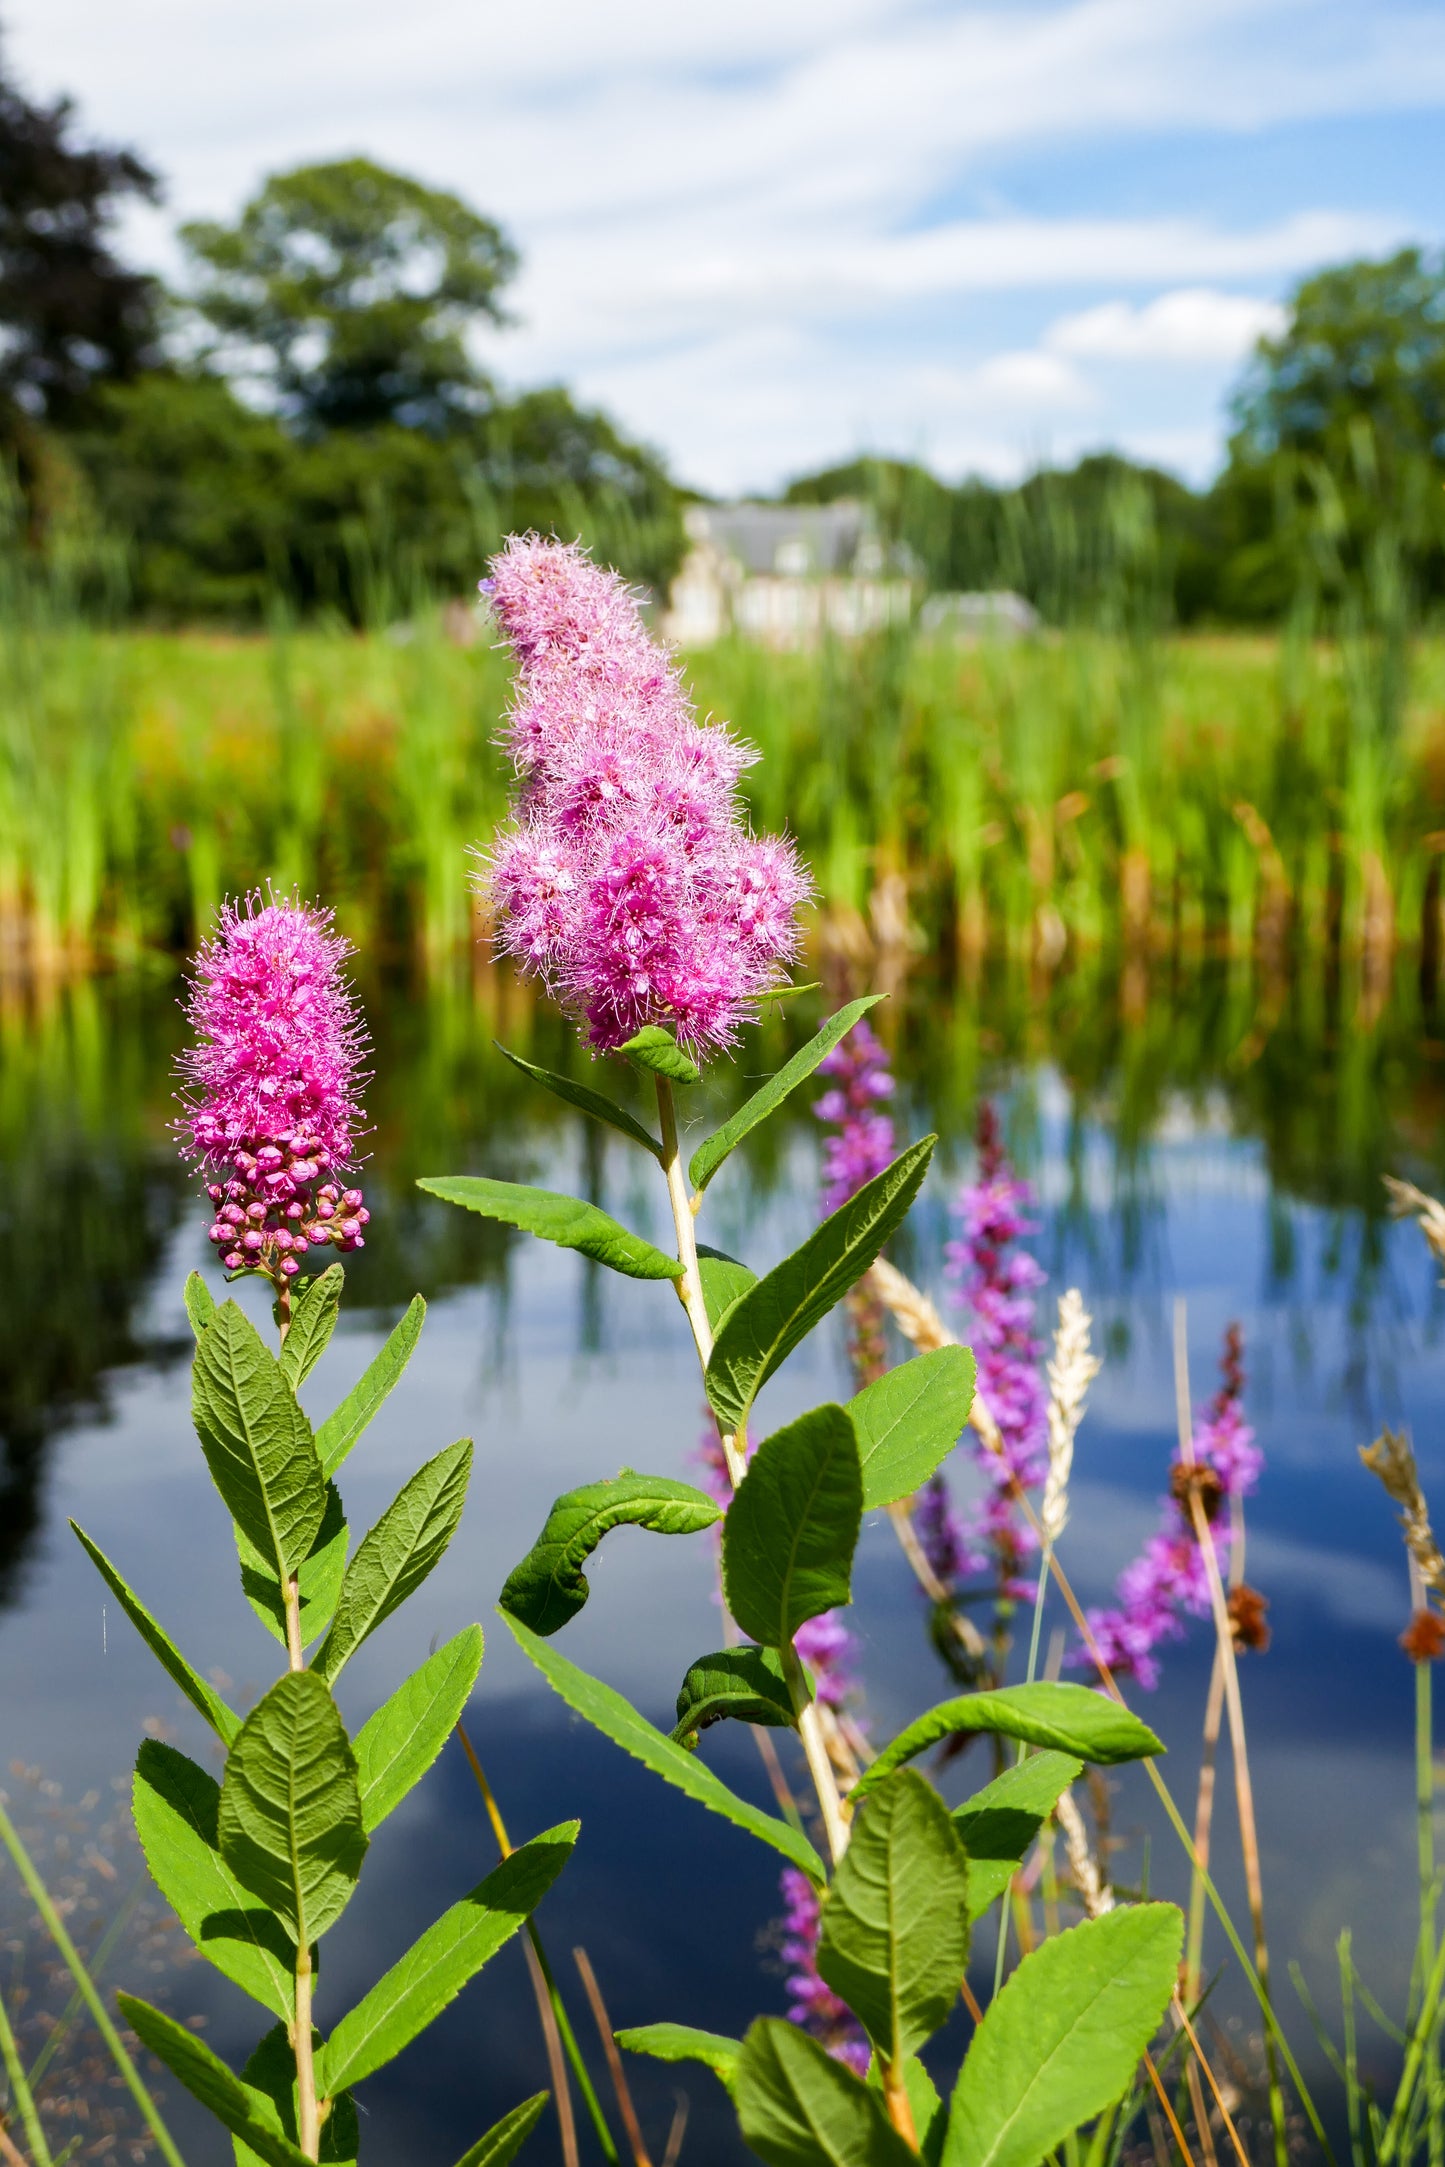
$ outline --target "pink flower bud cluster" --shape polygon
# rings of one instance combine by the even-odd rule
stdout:
[[[363,1247],[368,1214],[360,1189],[342,1186],[361,1110],[355,1097],[364,1039],[341,967],[350,945],[335,933],[330,912],[289,900],[263,902],[257,894],[223,907],[218,932],[198,953],[186,1011],[199,1042],[181,1055],[187,1109],[178,1125],[183,1153],[205,1172],[214,1218],[209,1235],[228,1271],[262,1271],[279,1286],[296,1276],[311,1246],[326,1245],[347,1253]]]
[[[520,780],[513,824],[497,837],[485,879],[501,947],[585,1025],[595,1048],[614,1049],[647,1024],[665,1025],[696,1052],[730,1044],[755,1003],[781,981],[797,950],[796,912],[810,884],[790,842],[750,834],[742,817],[737,778],[754,756],[721,726],[697,724],[674,666],[646,634],[634,598],[616,575],[593,564],[579,546],[515,537],[495,560],[484,589],[521,668],[507,735]]]

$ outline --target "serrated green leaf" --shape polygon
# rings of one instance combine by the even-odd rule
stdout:
[[[515,1934],[535,1909],[570,1857],[580,1824],[572,1820],[544,1833],[510,1854],[487,1878],[432,1925],[403,1957],[337,2025],[324,2052],[324,2083],[328,2091],[353,2085],[392,2059],[438,2015],[492,1956]]]
[[[74,1520],[68,1523],[121,1607],[172,1680],[222,1740],[228,1745],[239,1730],[241,1720],[180,1653],[172,1641],[136,1596],[107,1557]]]
[[[507,2167],[541,2116],[550,2097],[548,2092],[542,2091],[512,2110],[458,2160],[457,2167]]]
[[[857,1444],[847,1411],[824,1404],[762,1441],[729,1508],[723,1531],[722,1570],[726,1602],[742,1631],[765,1647],[784,1648],[804,1621],[851,1601],[851,1566],[861,1524],[862,1490]]]
[[[369,1835],[433,1765],[462,1714],[474,1686],[483,1656],[482,1627],[473,1623],[438,1650],[369,1719],[354,1741],[363,1824]]]
[[[291,1320],[279,1356],[281,1371],[294,1391],[305,1381],[329,1343],[337,1321],[344,1285],[344,1267],[336,1262],[305,1284],[299,1295],[294,1295]]]
[[[914,2122],[920,2156],[927,2167],[939,2167],[946,2134],[947,2111],[929,2072],[917,2056],[909,2056],[904,2067],[904,2082]]]
[[[340,1495],[333,1481],[326,1484],[326,1511],[307,1558],[302,1561],[298,1577],[301,1637],[303,1647],[309,1646],[325,1629],[335,1608],[346,1565],[349,1533]],[[233,1523],[243,1592],[259,1620],[284,1648],[287,1644],[285,1600],[280,1580],[237,1523]]]
[[[234,1300],[219,1306],[197,1347],[192,1376],[192,1414],[211,1476],[234,1520],[283,1581],[295,1572],[309,1552],[327,1509],[325,1480],[310,1426],[275,1360]]]
[[[133,1809],[136,1828],[152,1877],[198,1950],[225,1975],[283,2021],[293,2012],[295,1944],[272,1913],[239,1884],[220,1855],[217,1828],[220,1790],[215,1780],[177,1749],[149,1738],[139,1748],[133,1786]]]
[[[266,2167],[308,2167],[305,2155],[274,2124],[275,2109],[271,2101],[239,2079],[199,2037],[162,2012],[126,1992],[117,1993],[117,2002],[124,2019],[142,2042],[233,2135],[241,2136]]]
[[[736,1301],[757,1283],[757,1276],[748,1266],[707,1245],[699,1244],[697,1248],[699,1276],[706,1313],[715,1334],[723,1319]]]
[[[953,1812],[953,1821],[969,1855],[969,1917],[976,1920],[1007,1887],[1066,1788],[1082,1773],[1082,1763],[1066,1754],[1048,1751],[1035,1753],[1003,1773]]]
[[[703,1763],[646,1720],[622,1695],[567,1660],[556,1647],[502,1612],[513,1636],[560,1697],[573,1709],[654,1772],[708,1808],[773,1847],[820,1886],[826,1877],[822,1862],[805,1837],[785,1822],[765,1813],[737,1796]]]
[[[1182,1914],[1173,1906],[1152,1903],[1113,1911],[1047,1941],[1025,1958],[990,2005],[974,2036],[951,2102],[943,2167],[1036,2167],[1061,2140],[1122,2096],[1169,2003],[1184,1935]]]
[[[701,1080],[701,1069],[682,1049],[673,1034],[659,1026],[648,1025],[615,1050],[618,1054],[651,1071],[683,1085],[693,1085]]]
[[[898,1365],[864,1388],[847,1406],[858,1438],[865,1512],[892,1504],[912,1496],[935,1472],[957,1442],[966,1423],[974,1395],[975,1363],[971,1349],[950,1345],[921,1354]]]
[[[796,1346],[859,1279],[906,1216],[924,1178],[937,1137],[929,1136],[912,1146],[818,1227],[803,1245],[762,1278],[731,1308],[718,1333],[704,1379],[708,1398],[724,1429],[734,1433],[745,1421],[755,1395]]]
[[[892,1770],[944,1738],[955,1734],[988,1732],[1005,1735],[1099,1765],[1112,1765],[1164,1752],[1162,1741],[1137,1716],[1111,1699],[1081,1685],[1040,1682],[961,1696],[942,1703],[912,1723],[883,1749],[851,1794],[860,1798]]]
[[[702,1192],[731,1151],[754,1129],[767,1119],[817,1068],[859,1018],[884,997],[877,994],[859,997],[839,1011],[695,1151],[689,1165],[688,1178],[694,1189]]]
[[[735,2093],[737,2060],[742,2050],[741,2041],[674,2023],[659,2024],[625,2029],[614,2033],[615,2040],[624,2050],[671,2063],[695,2061],[710,2069],[731,2096]]]
[[[333,1682],[353,1651],[417,1589],[443,1555],[463,1512],[472,1457],[471,1440],[462,1440],[437,1455],[412,1477],[360,1544],[342,1580],[331,1627],[313,1665],[326,1680]]]
[[[912,1770],[903,1770],[878,1787],[859,1814],[822,1906],[816,1964],[822,1979],[850,2006],[887,2062],[896,2065],[918,2050],[947,2019],[958,1996],[968,1952],[968,1859],[945,1806],[931,1786]]]
[[[198,1342],[215,1314],[216,1305],[210,1290],[199,1273],[193,1270],[188,1276],[184,1288],[184,1298],[187,1314],[195,1337]]]
[[[865,2084],[797,2026],[774,2017],[756,2020],[745,2038],[737,2067],[737,2103],[741,2132],[749,2148],[770,2167],[914,2167],[918,2156],[890,2124],[880,2091]]]
[[[590,1087],[530,1062],[494,1041],[498,1051],[519,1070],[545,1087],[561,1100],[608,1126],[661,1159],[661,1145],[637,1119],[602,1093]]]
[[[242,2072],[243,2080],[252,2092],[271,2104],[277,2130],[295,2144],[299,2135],[295,2058],[287,2027],[283,2024],[271,2028],[252,2053]],[[359,2150],[359,2120],[352,2096],[344,2091],[331,2100],[321,2130],[319,2157],[322,2167],[355,2167]],[[237,2167],[257,2167],[258,2155],[237,2135],[233,2140]],[[313,2053],[320,2044],[319,2037],[313,2032]]]
[[[356,1762],[340,1716],[322,1678],[313,1669],[283,1674],[247,1717],[229,1753],[220,1792],[217,1833],[222,1860],[245,1889],[268,1905],[297,1942],[315,1940],[338,1918],[352,1894],[368,1842],[361,1815]]]
[[[406,1367],[425,1320],[426,1304],[418,1294],[349,1394],[316,1433],[316,1443],[326,1477],[334,1475]]]
[[[645,1280],[676,1279],[683,1275],[683,1265],[624,1227],[598,1207],[575,1198],[534,1187],[477,1177],[458,1176],[421,1179],[417,1185],[424,1191],[567,1248],[574,1249],[627,1276]]]
[[[720,1651],[692,1663],[684,1677],[676,1703],[677,1723],[671,1737],[688,1751],[695,1751],[700,1731],[726,1718],[776,1727],[792,1727],[797,1721],[779,1657],[772,1649],[744,1646]]]
[[[542,1532],[527,1555],[510,1574],[500,1594],[501,1607],[543,1636],[556,1632],[585,1606],[591,1589],[582,1568],[607,1532],[620,1525],[636,1525],[664,1535],[692,1534],[711,1526],[722,1517],[720,1508],[698,1488],[669,1478],[645,1475],[624,1468],[617,1477],[585,1485],[554,1500]]]

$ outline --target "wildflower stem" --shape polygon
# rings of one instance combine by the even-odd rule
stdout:
[[[823,1734],[817,1705],[814,1700],[795,1649],[790,1642],[782,1651],[783,1667],[797,1719],[799,1733],[808,1767],[819,1801],[832,1860],[836,1865],[847,1848],[849,1831]]]
[[[616,2167],[620,2156],[582,2055],[535,1923],[526,1921],[526,1954],[548,2055],[562,2135],[565,2167],[576,2167],[577,2152],[571,2100],[561,2056],[564,2050],[578,2083],[609,2167]],[[459,1722],[455,1728],[483,1802],[502,1859],[511,1856],[513,1849],[502,1814],[464,1725]]]
[[[572,1951],[595,2020],[623,2123],[636,2167],[652,2167],[606,2006],[589,1957],[585,1949],[579,1946]]]
[[[52,2159],[31,2087],[27,2082],[17,2044],[2,1997],[0,1997],[0,2053],[6,2070],[12,2102],[18,2106],[34,2167],[52,2167]]]
[[[314,2161],[319,2159],[321,2123],[316,2090],[312,2034],[312,1969],[310,1949],[304,1934],[298,1939],[295,1970],[294,2009],[294,2048],[297,2076],[299,2146],[304,2155]]]
[[[186,2167],[179,2151],[119,2035],[99,1993],[69,1935],[4,1806],[0,1802],[0,1838],[11,1857],[44,1924],[80,1990],[98,2030],[126,2086],[152,2132],[158,2148],[169,2167]]]
[[[1213,1810],[1217,1775],[1217,1750],[1223,1713],[1224,1677],[1222,1656],[1216,1648],[1204,1719],[1201,1762],[1196,1800],[1194,1848],[1185,1972],[1185,1993],[1191,2000],[1197,1998],[1201,1982],[1205,1899],[1202,1876],[1207,1870],[1211,1844]]]
[[[1434,1963],[1438,1893],[1435,1864],[1432,1681],[1430,1660],[1416,1661],[1416,1787],[1420,1922],[1419,1968],[1422,1979],[1428,1975]],[[1428,2121],[1430,2167],[1439,2167],[1445,2152],[1445,2132],[1441,2129],[1439,2116],[1432,2111]],[[1432,2106],[1439,2086],[1439,2042],[1437,2030],[1431,2026],[1427,2087]]]
[[[305,1668],[300,1619],[299,1576],[291,1575],[286,1579],[284,1595],[286,1632],[289,1671],[296,1672]]]

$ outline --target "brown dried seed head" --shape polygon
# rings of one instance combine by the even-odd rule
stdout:
[[[1426,1608],[1415,1612],[1407,1629],[1399,1638],[1399,1644],[1412,1662],[1417,1663],[1438,1660],[1445,1649],[1445,1619],[1433,1610]]]
[[[1242,1583],[1230,1591],[1227,1604],[1233,1642],[1236,1649],[1265,1653],[1270,1645],[1271,1629],[1266,1619],[1268,1600],[1261,1592]]]
[[[1191,1497],[1197,1495],[1203,1508],[1206,1520],[1212,1522],[1218,1514],[1224,1494],[1222,1481],[1216,1470],[1203,1462],[1173,1464],[1170,1476],[1170,1493],[1187,1516],[1190,1512]]]

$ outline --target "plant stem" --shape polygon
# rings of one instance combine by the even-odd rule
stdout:
[[[18,2107],[33,2160],[33,2167],[52,2167],[52,2159],[32,2090],[26,2078],[14,2033],[3,2000],[0,1995],[0,2054],[3,2058],[12,2100]]]
[[[620,2112],[636,2167],[652,2167],[608,2014],[593,1967],[585,1949],[579,1946],[572,1951],[596,2023]]]
[[[1399,2088],[1378,2156],[1381,2167],[1386,2167],[1395,2154],[1406,2123],[1427,2041],[1434,2032],[1442,1988],[1445,1984],[1445,1940],[1442,1940],[1426,1986],[1418,2022],[1411,2037]]]
[[[1195,1535],[1206,1571],[1217,1638],[1217,1657],[1223,1667],[1225,1702],[1228,1715],[1246,1887],[1253,1928],[1256,1970],[1262,1996],[1269,2001],[1269,1960],[1264,1921],[1262,1880],[1246,1735],[1232,1628],[1213,1538],[1199,1491],[1191,1488],[1190,1505]],[[1186,1466],[1194,1463],[1192,1416],[1188,1383],[1186,1306],[1182,1297],[1175,1302],[1175,1373],[1180,1452]],[[1288,2135],[1273,2032],[1266,2025],[1265,2038],[1276,2167],[1288,2167]]]
[[[611,2167],[616,2167],[620,2156],[583,2057],[534,1921],[528,1919],[525,1928],[529,1947],[529,1964],[545,2040],[555,2032],[571,2065],[605,2156]],[[455,1727],[476,1782],[502,1859],[512,1856],[513,1848],[497,1801],[462,1722]],[[572,2112],[564,2068],[554,2079],[559,2116],[565,2131],[572,2126]],[[567,2154],[569,2164],[575,2160],[575,2132],[572,2152]]]
[[[1216,1782],[1216,1758],[1224,1701],[1224,1676],[1222,1656],[1216,1648],[1204,1720],[1201,1763],[1196,1801],[1194,1848],[1185,1970],[1185,1995],[1191,2000],[1197,1999],[1201,1981],[1205,1899],[1202,1876],[1209,1861]]]
[[[145,2119],[169,2167],[186,2167],[158,2110],[116,2030],[104,2004],[14,1826],[3,1803],[0,1803],[0,1838],[12,1858],[46,1928],[80,1989],[95,2023],[127,2087]]]
[[[662,1162],[667,1179],[679,1259],[685,1270],[677,1289],[691,1326],[701,1368],[705,1374],[713,1343],[698,1271],[694,1218],[681,1162],[674,1097],[670,1080],[658,1074],[655,1079],[662,1145]],[[816,1706],[792,1644],[781,1652],[809,1772],[814,1783],[834,1864],[842,1856],[848,1841],[848,1816],[829,1761]],[[730,1480],[735,1491],[747,1472],[746,1438],[742,1428],[735,1434],[720,1434]]]
[[[294,2017],[294,2047],[297,2075],[299,2144],[305,2157],[314,2161],[319,2159],[321,2125],[316,2089],[312,2034],[312,1969],[310,1949],[304,1934],[298,1938],[295,1970]]]
[[[1435,1873],[1432,1689],[1431,1662],[1419,1660],[1416,1664],[1416,1786],[1420,1924],[1420,1966],[1422,1977],[1428,1974],[1434,1962],[1438,1892]],[[1439,2037],[1432,2025],[1428,2048],[1427,2089],[1432,2108],[1428,2118],[1430,2167],[1439,2167],[1445,2152],[1445,2133],[1432,2107],[1439,2086]]]

